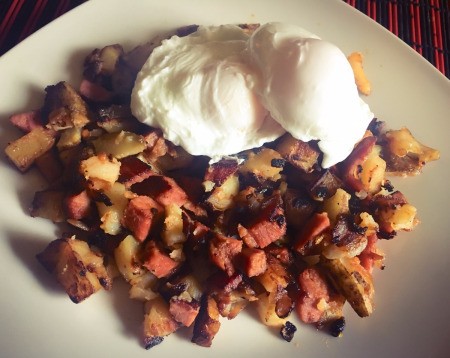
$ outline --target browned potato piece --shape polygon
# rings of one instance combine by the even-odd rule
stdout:
[[[224,181],[222,185],[214,187],[211,194],[206,201],[211,205],[214,210],[224,211],[232,206],[234,202],[234,197],[238,194],[239,190],[239,180],[237,175],[233,174]],[[214,185],[214,183],[210,182],[204,182],[205,187],[208,187],[209,184]]]
[[[56,145],[59,151],[61,151],[77,146],[81,141],[81,128],[73,127],[69,128],[68,128],[61,131],[61,135]]]
[[[102,256],[92,251],[86,242],[79,240],[73,236],[52,241],[45,250],[37,255],[37,259],[49,272],[53,274],[66,291],[70,298],[75,303],[79,303],[91,295],[99,290],[102,286],[106,289],[110,289],[112,284],[104,265]]]
[[[7,156],[16,166],[22,172],[26,171],[34,162],[37,158],[51,149],[55,142],[55,133],[42,127],[37,127],[30,132],[9,144],[5,149],[5,152]]]
[[[257,153],[249,152],[247,160],[243,164],[240,168],[240,171],[245,174],[249,174],[250,173],[261,179],[266,180],[264,179],[275,181],[281,178],[280,173],[283,169],[284,161],[281,156],[278,152],[272,149],[264,148]]]
[[[159,296],[146,303],[146,314],[145,314],[143,330],[144,336],[144,344],[146,349],[150,349],[154,346],[159,344],[163,341],[164,337],[176,331],[181,326],[172,316],[169,311],[169,305]]]
[[[111,186],[104,189],[103,193],[107,196],[110,201],[107,205],[101,202],[97,202],[97,207],[100,218],[101,223],[100,227],[106,234],[116,235],[121,232],[122,228],[122,222],[124,214],[124,211],[128,203],[128,199],[125,195],[126,189],[123,184],[118,182],[114,182]]]
[[[118,180],[120,172],[120,168],[121,164],[118,160],[114,158],[110,158],[103,153],[96,156],[93,156],[81,162],[80,167],[80,171],[84,176],[87,180],[96,181],[94,180],[102,181],[111,185]]]
[[[139,256],[141,248],[140,243],[131,235],[127,235],[121,242],[115,250],[114,252],[114,256],[118,270],[125,280],[133,285],[134,280],[138,278],[144,274],[144,269],[141,265],[139,260]]]
[[[380,191],[382,184],[384,180],[386,168],[386,162],[380,157],[380,153],[381,149],[377,144],[372,149],[367,158],[362,165],[362,170],[360,174],[360,179],[365,191],[370,194],[374,194]]]
[[[155,287],[158,279],[151,272],[147,271],[146,273],[136,278],[131,282],[131,286],[129,291],[129,295],[131,299],[139,300],[145,302],[149,301],[157,297],[159,295],[153,290]]]
[[[416,175],[420,173],[424,165],[428,162],[438,160],[440,156],[440,152],[437,150],[426,146],[417,141],[407,128],[403,128],[399,130],[393,130],[386,132],[385,137],[387,145],[384,149],[382,154],[385,158],[387,163],[387,171],[393,174],[405,176],[410,175]]]
[[[324,200],[323,205],[323,211],[327,212],[329,218],[332,226],[335,223],[338,216],[343,214],[347,214],[349,211],[349,203],[351,195],[344,190],[339,188],[333,196],[329,198]]]
[[[143,137],[137,134],[131,132],[125,131],[120,131],[120,132],[104,134],[95,140],[93,142],[95,148],[97,153],[106,153],[107,155],[111,155],[118,159],[137,154],[143,151],[146,147],[145,141]]]
[[[186,237],[183,231],[183,225],[182,210],[178,205],[174,204],[170,204],[165,207],[165,211],[164,228],[162,232],[162,237],[166,245],[171,248],[175,248],[181,244],[186,241]]]
[[[96,49],[91,52],[85,59],[84,66],[84,76],[90,80],[95,81],[97,77],[105,76],[106,77],[110,76],[114,72],[119,61],[124,53],[122,46],[118,44],[114,44],[103,47],[102,49]]]
[[[268,257],[268,267],[266,271],[262,274],[256,277],[256,279],[264,288],[268,292],[276,292],[280,288],[286,288],[292,278],[288,272],[285,267],[279,260],[272,258]]]
[[[327,274],[334,284],[336,288],[348,301],[357,314],[361,317],[369,316],[373,311],[373,301],[374,289],[371,275],[359,264],[359,260],[355,258],[328,259],[322,256],[320,263],[326,270]]]
[[[282,157],[294,166],[306,172],[311,172],[316,164],[319,157],[320,153],[317,149],[313,148],[310,144],[296,139],[289,134],[285,134],[282,138],[278,145],[277,144],[276,150],[280,153]]]
[[[55,85],[49,86],[45,89],[47,93],[44,106],[45,113],[48,113],[48,127],[56,130],[60,130],[73,127],[82,128],[89,122],[87,105],[74,88],[64,81],[61,81]]]
[[[277,297],[278,293],[276,292],[267,292],[263,293],[258,296],[258,300],[256,302],[257,311],[262,322],[264,325],[272,327],[277,327],[281,328],[285,324],[287,319],[283,317],[281,319],[277,314],[276,310],[277,302]]]
[[[32,203],[30,209],[30,215],[33,217],[39,217],[48,219],[54,222],[64,222],[66,218],[64,213],[63,202],[66,192],[59,190],[45,190],[36,192]]]
[[[209,295],[205,295],[202,300],[201,305],[200,311],[195,321],[193,333],[192,342],[204,347],[209,347],[212,345],[212,341],[219,330],[220,326],[219,318],[220,314],[217,305],[216,301]]]
[[[63,166],[61,161],[56,150],[50,150],[35,159],[35,165],[39,171],[47,181],[49,183],[53,183],[61,179],[63,172]]]
[[[114,44],[116,45],[112,45],[106,46],[100,50],[99,55],[99,59],[101,66],[100,73],[105,75],[109,75],[113,73],[120,58],[123,54],[123,49],[121,45]]]
[[[389,232],[393,232],[401,230],[409,231],[413,229],[419,222],[417,216],[417,209],[413,206],[409,204],[405,204],[401,205],[392,206],[380,211],[379,216],[380,225],[385,231]]]

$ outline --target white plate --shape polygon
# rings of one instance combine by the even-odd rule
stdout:
[[[281,21],[298,24],[337,44],[347,53],[358,49],[366,55],[365,67],[375,89],[368,100],[374,112],[392,127],[408,126],[420,140],[441,150],[441,160],[428,166],[422,176],[405,180],[395,180],[396,184],[418,208],[422,223],[413,233],[405,233],[383,245],[387,252],[386,270],[376,273],[376,311],[370,318],[361,319],[347,308],[347,327],[343,338],[337,339],[300,324],[293,342],[286,343],[256,320],[252,315],[244,313],[233,321],[224,321],[211,349],[200,348],[189,342],[189,333],[174,334],[148,353],[139,344],[139,332],[142,315],[139,304],[128,301],[126,291],[118,287],[111,293],[102,292],[75,306],[34,259],[34,255],[58,234],[54,226],[42,220],[29,218],[25,212],[35,190],[33,173],[22,176],[3,161],[0,170],[1,185],[0,190],[0,263],[1,267],[0,330],[1,356],[6,357],[165,357],[180,354],[184,356],[251,356],[348,357],[445,357],[450,349],[448,335],[450,331],[449,240],[450,225],[448,206],[450,202],[448,183],[449,178],[450,82],[411,49],[374,22],[339,0],[227,1],[91,0],[43,29],[0,58],[0,110],[1,126],[0,139],[2,146],[20,134],[7,124],[10,113],[38,107],[43,98],[43,88],[64,79],[77,85],[83,57],[93,48],[112,43],[122,43],[128,48],[143,42],[156,33],[191,23],[206,24]]]

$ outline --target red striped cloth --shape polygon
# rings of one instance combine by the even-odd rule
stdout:
[[[56,18],[87,0],[0,0],[0,55],[1,55],[34,32]]]
[[[450,0],[343,0],[364,13],[396,35],[422,55],[447,77],[450,78]]]
[[[342,0],[356,8],[382,25],[400,38],[422,55],[446,76],[450,79],[450,0]],[[59,16],[88,0],[0,0],[0,56],[35,31]]]

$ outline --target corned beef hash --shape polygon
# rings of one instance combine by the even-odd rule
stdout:
[[[145,308],[142,327],[143,345],[148,349],[161,343],[166,336],[185,327],[193,327],[192,342],[209,348],[224,318],[233,319],[248,305],[255,306],[262,323],[279,331],[283,339],[290,342],[297,329],[290,317],[296,314],[301,321],[340,336],[345,326],[343,307],[347,302],[361,318],[374,312],[372,270],[383,268],[384,253],[378,247],[378,241],[393,239],[399,231],[410,231],[419,223],[415,207],[387,180],[387,175],[411,176],[419,174],[426,163],[439,158],[439,152],[418,142],[407,128],[392,129],[374,116],[359,94],[369,95],[371,85],[363,73],[361,53],[346,57],[335,46],[298,27],[277,23],[261,25],[188,26],[126,52],[118,43],[94,50],[85,59],[81,84],[78,88],[64,81],[45,87],[45,100],[41,108],[13,115],[10,122],[25,133],[5,148],[5,154],[22,173],[35,166],[48,182],[48,188],[35,193],[29,215],[67,224],[66,234],[50,243],[35,257],[57,279],[75,304],[102,289],[111,290],[115,280],[123,279],[129,283],[129,298],[142,301]]]

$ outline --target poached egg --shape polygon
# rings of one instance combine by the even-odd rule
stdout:
[[[279,23],[269,23],[259,27],[251,36],[237,26],[229,25],[202,27],[192,34],[184,37],[173,36],[154,49],[138,75],[132,92],[131,107],[133,115],[144,123],[162,130],[164,137],[194,155],[206,155],[215,160],[273,141],[287,131],[294,137],[303,141],[318,140],[319,147],[323,153],[322,167],[327,168],[343,160],[349,155],[357,141],[361,139],[373,116],[368,106],[359,96],[351,67],[345,55],[336,46],[297,26]]]

